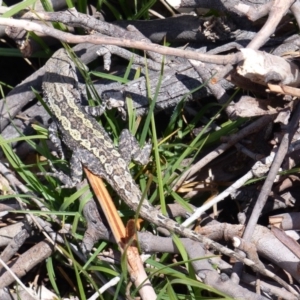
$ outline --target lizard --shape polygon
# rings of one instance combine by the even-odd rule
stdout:
[[[117,149],[110,137],[103,127],[91,116],[86,111],[91,112],[91,107],[84,108],[80,104],[81,97],[78,87],[78,81],[75,64],[69,56],[65,49],[59,49],[46,64],[42,87],[45,101],[52,115],[55,124],[49,132],[52,133],[56,130],[60,132],[62,141],[73,153],[70,160],[71,172],[71,177],[61,173],[57,176],[65,185],[65,187],[70,187],[80,182],[83,173],[82,165],[95,175],[104,179],[115,191],[124,202],[135,212],[140,207],[139,213],[141,217],[149,222],[166,229],[172,232],[199,242],[220,252],[236,259],[251,267],[255,270],[278,281],[286,287],[286,283],[271,272],[265,269],[258,267],[256,263],[234,251],[192,230],[181,225],[163,214],[149,203],[147,199],[142,199],[142,193],[132,177],[128,167],[128,160],[131,158],[124,158],[121,153],[121,149]],[[52,137],[52,139],[61,149],[61,141],[56,138]]]

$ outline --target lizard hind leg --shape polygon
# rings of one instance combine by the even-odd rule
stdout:
[[[142,149],[139,145],[139,144],[135,138],[129,131],[128,129],[124,129],[121,133],[120,137],[119,146],[119,150],[123,158],[126,162],[128,164],[129,164],[131,160],[141,165],[145,165],[149,162],[149,158],[151,153],[152,146],[150,143],[146,143]]]
[[[75,149],[71,158],[70,163],[70,170],[71,176],[69,176],[61,171],[59,171],[55,168],[50,160],[49,159],[49,163],[51,170],[51,172],[43,173],[43,175],[48,175],[58,179],[62,182],[63,185],[58,188],[71,188],[75,187],[82,181],[82,177],[83,173],[81,161],[80,156]]]

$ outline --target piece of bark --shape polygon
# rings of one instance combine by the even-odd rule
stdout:
[[[176,69],[166,70],[163,75],[160,89],[157,97],[155,109],[156,112],[176,106],[181,100],[185,99],[185,101],[193,99],[200,99],[209,95],[211,93],[204,87],[200,88],[203,83],[203,81],[193,67],[186,64],[182,65],[179,65]],[[125,100],[128,96],[132,101],[137,115],[142,115],[146,113],[149,107],[149,103],[147,87],[147,81],[145,77],[140,78],[122,86],[120,88],[106,89],[102,92],[101,96],[108,108],[114,107],[119,109],[122,115],[126,115],[126,104]],[[157,85],[160,80],[158,74],[154,74],[150,76],[151,95],[154,95]],[[230,84],[224,80],[219,82],[224,89],[230,89]],[[194,94],[190,92],[194,90]]]
[[[242,96],[239,101],[233,104],[232,107],[235,113],[235,116],[244,117],[252,117],[273,114],[277,114],[280,109],[283,109],[282,104],[283,106],[283,101],[278,101],[278,99],[261,99],[248,96]]]
[[[116,21],[115,24],[125,29],[130,24],[134,25],[140,31],[152,41],[156,43],[160,43],[164,41],[164,39],[168,42],[207,42],[226,41],[231,39],[235,36],[234,32],[236,28],[233,22],[224,17],[200,17],[189,15],[179,15],[179,16],[163,19],[159,19],[143,21]]]
[[[207,284],[230,296],[236,298],[234,299],[253,300],[265,300],[269,299],[269,298],[256,294],[234,283],[227,275],[223,273],[223,274],[219,275],[213,272],[205,271],[206,275],[203,281]]]
[[[38,264],[43,261],[47,258],[53,253],[54,249],[53,244],[45,240],[31,247],[31,248],[21,255],[15,260],[9,263],[8,265],[13,273],[19,278],[25,275],[34,267]],[[11,284],[15,280],[13,276],[8,272],[4,268],[0,272],[0,289],[4,288]]]
[[[12,258],[24,243],[27,238],[29,237],[30,233],[29,234],[29,229],[23,229],[15,236],[2,252],[0,256],[0,259],[6,263],[7,262]],[[0,265],[0,272],[2,268]]]
[[[14,199],[8,199],[10,200],[1,201],[0,204],[0,212],[4,212],[8,211],[19,210],[21,209],[20,204]]]
[[[216,10],[221,12],[225,12],[232,16],[235,21],[239,23],[241,28],[248,27],[252,24],[245,17],[245,8],[243,9],[239,8],[238,4],[241,5],[241,4],[245,5],[249,7],[253,6],[255,7],[251,1],[244,0],[242,1],[228,1],[222,0],[218,1],[196,0],[167,0],[168,3],[176,9],[185,8],[203,8]]]
[[[287,247],[299,258],[300,258],[300,245],[292,238],[285,233],[285,231],[274,226],[272,226],[271,229],[272,233]]]
[[[16,298],[14,298],[9,290],[10,289],[4,288],[2,289],[0,289],[0,299],[3,300],[16,300]]]
[[[197,275],[201,277],[202,270],[209,270],[213,271],[214,269],[208,258],[214,256],[214,254],[206,250],[203,245],[198,242],[185,238],[180,238],[180,240],[184,246],[186,250],[189,257],[192,261],[191,263]],[[180,253],[172,238],[168,237],[159,237],[147,232],[138,232],[139,243],[141,248],[144,252],[149,253]],[[220,258],[218,258],[218,262],[215,261],[215,263],[219,263]],[[196,260],[196,258],[203,258],[200,260]],[[207,259],[204,258],[207,257]]]
[[[269,219],[269,223],[283,229],[284,230],[300,230],[300,213],[298,212],[290,212],[292,213],[287,213],[276,215],[271,216]]]
[[[300,84],[300,72],[298,67],[295,63],[288,61],[283,58],[267,53],[251,49],[241,49],[244,61],[237,67],[237,72],[241,75],[255,82],[260,84],[265,85],[269,82],[277,82],[283,84],[283,85],[296,86]]]
[[[7,226],[0,229],[0,246],[1,248],[8,245],[14,237],[15,236],[23,229],[24,225],[24,223],[22,222],[18,222],[18,223]]]

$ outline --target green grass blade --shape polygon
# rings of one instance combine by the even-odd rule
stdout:
[[[147,19],[148,17],[148,11],[156,2],[156,0],[150,0],[150,1],[148,0],[142,7],[139,12],[135,15],[133,17],[134,20],[140,19],[141,17],[146,15]]]
[[[76,261],[71,250],[69,243],[66,241],[65,245],[67,246],[68,253],[73,263],[76,280],[77,284],[76,288],[80,296],[80,299],[82,300],[86,300],[86,293],[85,293],[81,277],[80,278],[80,273],[79,268],[82,269],[82,268]]]
[[[53,260],[52,257],[49,257],[46,262],[47,273],[49,277],[49,279],[54,290],[57,295],[60,295],[58,285],[57,287],[56,281],[56,277],[53,264]]]
[[[25,0],[15,5],[9,10],[3,14],[2,15],[1,17],[3,18],[7,18],[11,17],[16,14],[25,9],[29,7],[37,1],[35,0]]]
[[[168,279],[167,280],[168,284],[167,287],[166,291],[167,291],[168,298],[171,300],[178,300],[177,295],[173,288]]]
[[[103,73],[103,72],[92,71],[88,73],[90,74],[88,75],[93,75],[99,78],[102,78],[110,80],[124,84],[128,83],[130,81],[125,78],[124,78],[110,74]]]

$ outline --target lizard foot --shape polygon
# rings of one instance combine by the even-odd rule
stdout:
[[[67,175],[60,171],[54,173],[52,172],[38,173],[38,175],[50,176],[59,179],[63,184],[63,185],[56,188],[56,190],[58,190],[64,188],[68,188],[68,189],[76,187],[79,182],[73,180]]]
[[[63,185],[55,189],[57,190],[63,188],[73,188],[77,186],[80,182],[81,181],[76,178],[72,178],[66,174],[61,171],[56,170],[56,169],[50,160],[49,161],[49,165],[51,169],[51,172],[47,172],[39,173],[36,175],[50,176],[59,179],[63,184]]]

